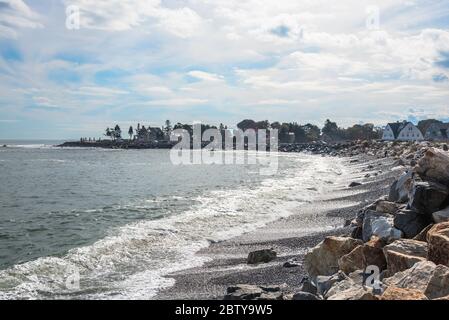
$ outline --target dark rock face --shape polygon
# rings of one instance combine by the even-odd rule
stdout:
[[[304,292],[310,293],[314,295],[318,294],[317,293],[317,288],[313,283],[308,277],[306,277],[302,279],[301,283],[301,291]]]
[[[430,220],[428,216],[420,214],[412,210],[405,209],[398,211],[395,215],[394,220],[394,225],[397,229],[401,230],[406,238],[412,238],[418,235],[423,229],[427,227],[430,222]]]
[[[362,185],[362,183],[356,182],[351,182],[349,186],[351,188],[356,187]]]
[[[301,262],[295,258],[289,260],[283,264],[283,267],[288,268],[298,267],[301,266]]]
[[[253,251],[255,252],[250,252],[248,256],[247,261],[248,264],[267,263],[275,259],[277,255],[275,251],[272,249],[262,249],[264,250]]]
[[[449,189],[445,186],[441,184],[435,182],[423,181],[415,182],[413,186],[408,204],[409,208],[416,211],[420,213],[429,215],[433,213],[442,209],[449,196]]]
[[[449,221],[449,207],[448,207],[444,209],[433,213],[432,216],[433,222],[437,223]]]

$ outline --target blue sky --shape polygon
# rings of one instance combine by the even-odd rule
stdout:
[[[221,0],[162,1],[158,0],[0,0],[0,139],[15,138],[50,138],[65,139],[83,136],[99,137],[106,127],[118,123],[123,127],[138,123],[160,127],[166,119],[184,122],[200,121],[217,124],[221,122],[233,126],[241,119],[247,118],[322,124],[329,117],[343,126],[363,122],[372,122],[378,125],[401,119],[449,118],[449,1],[349,0],[345,1]],[[66,27],[67,7],[80,9],[80,28],[73,30]]]

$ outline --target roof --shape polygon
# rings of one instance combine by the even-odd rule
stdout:
[[[393,132],[395,138],[397,138],[400,132],[404,127],[410,123],[405,121],[404,122],[400,122],[390,123],[388,124]]]

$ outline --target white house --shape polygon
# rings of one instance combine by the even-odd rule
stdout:
[[[424,140],[424,137],[420,130],[411,122],[404,121],[402,122],[390,123],[386,126],[384,130],[382,140],[392,141],[396,140],[405,141],[419,141]]]

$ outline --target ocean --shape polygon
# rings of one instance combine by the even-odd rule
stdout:
[[[313,201],[315,197],[326,192],[330,188],[329,181],[336,181],[347,170],[338,159],[313,155],[286,153],[277,154],[278,166],[277,174],[261,176],[259,164],[229,165],[207,164],[175,165],[170,161],[169,150],[120,150],[54,147],[57,141],[0,141],[0,299],[150,299],[162,288],[172,285],[174,280],[165,276],[173,272],[203,264],[206,259],[194,253],[213,242],[225,240],[253,230],[279,218],[294,214],[301,203]]]

